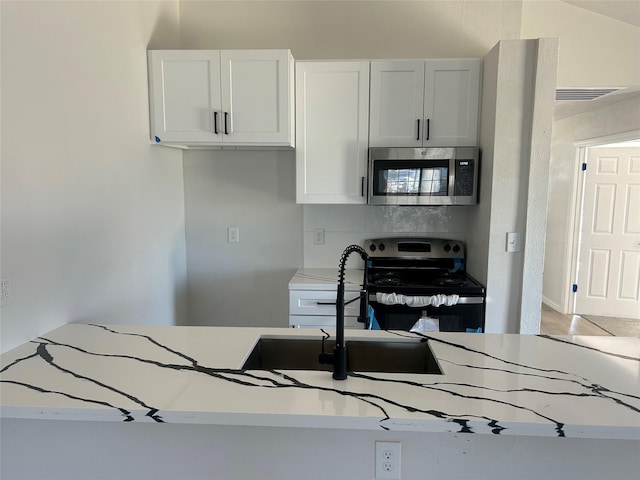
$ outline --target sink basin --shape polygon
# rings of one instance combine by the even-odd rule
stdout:
[[[355,340],[347,340],[347,371],[352,372],[381,372],[425,374],[442,374],[427,342],[423,341]],[[320,364],[318,358],[322,348],[322,339],[261,337],[256,344],[241,368],[245,370],[332,370],[333,366]],[[328,340],[325,343],[325,352],[332,353],[336,342]]]

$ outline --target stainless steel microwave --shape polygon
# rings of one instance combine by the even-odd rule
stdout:
[[[478,181],[479,153],[476,147],[384,148],[377,147],[369,149],[368,180],[368,203],[374,205],[476,205],[478,197],[477,187]]]

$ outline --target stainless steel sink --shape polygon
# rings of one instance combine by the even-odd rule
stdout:
[[[443,374],[426,341],[354,340],[347,340],[347,368],[349,372],[382,372],[428,374]],[[241,368],[245,370],[332,370],[332,365],[321,365],[318,358],[322,348],[321,339],[264,337],[259,339]],[[328,340],[324,343],[326,353],[332,353],[336,343]]]

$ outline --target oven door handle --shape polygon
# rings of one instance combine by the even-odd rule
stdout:
[[[473,304],[484,304],[484,297],[464,297],[460,296],[456,304],[451,306],[461,305],[460,304],[464,305]],[[371,293],[368,298],[370,303],[374,303],[378,304],[377,298],[375,293]],[[447,307],[446,305],[442,305],[439,307]],[[428,295],[420,295],[423,296],[430,296]],[[393,304],[388,306],[394,306]],[[385,304],[379,303],[383,305]],[[420,306],[423,307],[425,306]]]

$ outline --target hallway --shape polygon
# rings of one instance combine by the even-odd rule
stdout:
[[[594,324],[588,320],[578,315],[564,315],[556,311],[542,303],[541,318],[540,333],[548,335],[580,335],[603,336],[610,336],[610,333]]]
[[[578,335],[611,336],[640,337],[640,320],[628,318],[578,315],[564,315],[556,311],[543,303],[541,311],[541,318],[540,333],[551,335]]]

